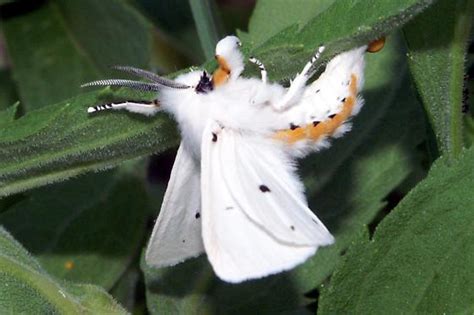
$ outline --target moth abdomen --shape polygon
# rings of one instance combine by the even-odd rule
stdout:
[[[356,112],[357,102],[363,102],[356,97],[359,89],[357,76],[353,73],[350,77],[350,82],[348,88],[349,96],[339,98],[342,105],[341,109],[336,113],[326,114],[326,118],[322,121],[314,120],[298,128],[293,128],[297,125],[290,123],[290,128],[285,130],[281,130],[275,133],[274,137],[291,145],[301,141],[311,141],[307,144],[311,147],[311,143],[316,143],[325,137],[334,136],[339,127],[340,127],[352,117]],[[340,132],[336,134],[340,137]]]

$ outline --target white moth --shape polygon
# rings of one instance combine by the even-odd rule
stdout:
[[[169,80],[146,71],[130,67],[116,68],[147,79],[152,83],[116,79],[91,82],[83,86],[113,85],[158,92],[157,99],[151,102],[126,102],[89,107],[88,113],[109,109],[122,109],[151,116],[161,110],[172,114],[178,123],[182,138],[158,218],[146,251],[146,264],[157,267],[174,265],[205,252],[216,274],[225,281],[236,283],[246,280],[263,277],[293,268],[313,255],[319,247],[333,244],[334,238],[308,206],[303,185],[295,173],[295,159],[329,146],[328,138],[341,136],[350,129],[349,119],[359,111],[363,103],[358,94],[364,83],[364,55],[367,45],[335,56],[327,65],[324,72],[311,84],[306,83],[314,72],[314,65],[325,48],[321,46],[311,60],[286,88],[276,83],[267,82],[267,73],[262,63],[254,58],[249,59],[261,69],[261,79],[240,77],[244,67],[244,58],[239,49],[240,41],[236,36],[227,36],[216,45],[216,56],[219,66],[211,77],[204,71],[194,71],[181,75],[174,80]]]

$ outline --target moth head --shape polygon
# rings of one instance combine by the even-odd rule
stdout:
[[[203,71],[201,75],[198,83],[195,88],[196,93],[200,93],[204,94],[209,92],[213,90],[214,89],[214,85],[212,80],[211,78],[206,71]]]
[[[227,36],[221,40],[217,43],[215,52],[217,56],[218,55],[225,56],[237,50],[238,51],[242,44],[241,43],[238,37],[234,36]]]
[[[235,36],[227,36],[218,42],[216,46],[215,55],[217,61],[219,65],[219,69],[225,72],[229,75],[230,79],[234,79],[238,77],[242,72],[244,68],[243,56],[240,50],[241,44],[240,40]]]

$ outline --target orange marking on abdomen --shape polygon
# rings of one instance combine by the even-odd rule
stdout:
[[[275,134],[275,138],[291,144],[301,140],[309,140],[316,141],[327,135],[332,135],[339,126],[340,126],[351,116],[353,108],[356,102],[357,92],[357,77],[353,73],[351,76],[351,81],[349,87],[350,94],[343,103],[343,107],[341,111],[332,118],[328,120],[319,123],[315,125],[311,124],[297,128],[293,130],[289,129],[279,131]]]
[[[231,71],[229,66],[226,60],[222,57],[218,55],[216,55],[216,59],[218,63],[219,67],[214,71],[212,78],[213,83],[214,87],[218,86],[226,82],[228,79],[230,75]]]

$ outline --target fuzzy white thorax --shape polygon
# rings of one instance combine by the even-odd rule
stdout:
[[[164,89],[159,96],[160,103],[165,111],[169,112],[174,116],[180,127],[183,143],[190,148],[195,156],[199,157],[203,131],[208,121],[215,121],[226,127],[251,133],[268,135],[274,131],[287,127],[282,114],[272,109],[269,105],[277,102],[285,94],[285,89],[277,84],[266,84],[257,79],[250,79],[238,78],[231,83],[225,84],[209,93],[196,93],[194,89],[179,90],[175,89]],[[177,82],[194,86],[198,83],[202,73],[201,71],[194,71],[175,78]]]

